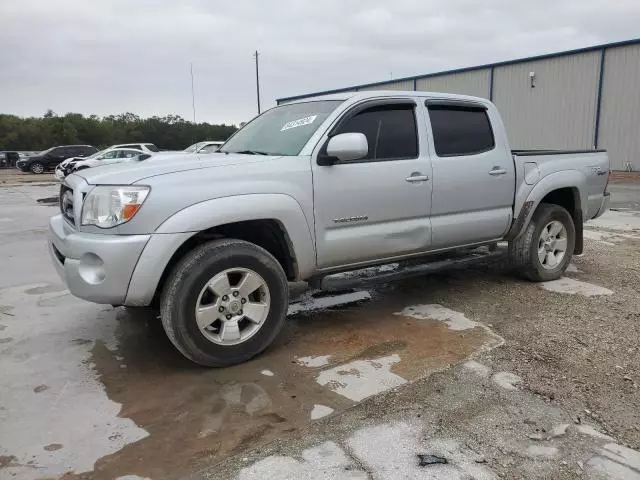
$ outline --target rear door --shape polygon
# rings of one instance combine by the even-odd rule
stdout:
[[[431,192],[431,167],[426,144],[419,142],[418,132],[426,128],[421,107],[412,99],[388,99],[358,105],[345,113],[330,135],[359,131],[367,137],[369,148],[368,156],[357,161],[339,162],[330,166],[319,166],[316,161],[318,153],[326,149],[326,137],[312,160],[316,239],[318,267],[322,269],[362,263],[410,254],[428,249],[431,238],[429,216]]]
[[[67,158],[73,156],[72,151],[67,147],[57,147],[47,154],[47,156],[43,159],[46,166],[49,167],[54,167]]]
[[[504,136],[504,130],[496,109],[480,103],[428,100],[426,104],[430,126],[430,139],[433,146],[433,190],[431,216],[433,249],[467,245],[501,238],[511,225],[515,183],[515,166]]]

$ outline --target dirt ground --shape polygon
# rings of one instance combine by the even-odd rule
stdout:
[[[617,209],[587,226],[585,252],[576,258],[563,280],[540,285],[526,282],[492,266],[405,280],[373,288],[327,295],[295,290],[287,326],[272,348],[251,362],[231,368],[208,370],[191,365],[174,350],[153,315],[133,310],[88,304],[69,295],[50,265],[46,250],[46,220],[57,208],[36,203],[38,198],[55,195],[56,185],[0,188],[0,250],[4,273],[0,283],[0,479],[200,479],[264,479],[547,478],[640,479],[640,255],[640,215],[635,210],[637,183],[622,178],[611,185]]]
[[[55,183],[56,181],[53,173],[35,174],[22,172],[17,169],[13,168],[11,169],[0,169],[0,187],[5,187],[16,186],[26,184],[46,184]]]

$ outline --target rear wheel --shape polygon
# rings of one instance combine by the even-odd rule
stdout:
[[[288,305],[288,284],[282,267],[269,252],[251,243],[232,239],[224,239],[206,243],[189,252],[173,269],[163,290],[160,307],[162,323],[170,340],[183,355],[201,365],[217,367],[244,362],[259,354],[271,344],[284,324]]]
[[[35,174],[42,174],[44,171],[44,166],[43,164],[38,162],[35,162],[30,165],[30,171]]]
[[[568,211],[559,205],[551,204],[541,204],[535,212],[531,221],[524,233],[509,244],[509,252],[511,260],[518,273],[531,281],[547,281],[559,278],[565,271],[571,259],[575,244],[575,227],[571,216]]]

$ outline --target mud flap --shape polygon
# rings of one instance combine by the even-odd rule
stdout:
[[[574,225],[575,229],[575,239],[574,254],[578,255],[583,253],[584,244],[583,227],[583,215],[581,209],[575,209],[573,216]]]

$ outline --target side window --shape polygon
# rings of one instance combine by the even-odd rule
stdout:
[[[416,158],[418,154],[418,144],[414,105],[408,104],[401,104],[397,105],[383,105],[370,108],[359,113],[350,118],[343,124],[338,133],[362,133],[367,137],[369,148],[369,154],[362,160],[383,160]]]
[[[116,150],[107,152],[100,157],[101,160],[106,159],[110,159],[117,158],[118,154],[118,151],[114,151]]]
[[[140,154],[141,153],[140,151],[130,150],[120,150],[119,153],[118,158],[131,158]]]
[[[486,110],[482,108],[444,105],[429,105],[428,108],[436,153],[439,157],[472,155],[492,150],[495,146],[494,136]]]

